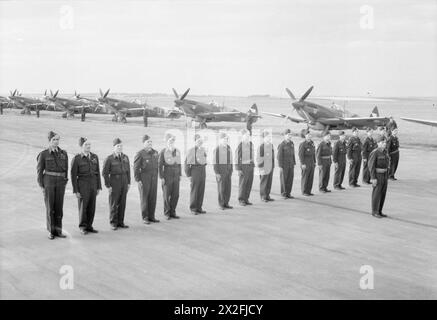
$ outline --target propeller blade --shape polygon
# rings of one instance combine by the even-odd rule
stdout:
[[[13,96],[15,96],[17,92],[17,89],[15,89],[12,95]]]
[[[110,91],[110,89],[108,89],[104,95],[103,98],[106,98]]]
[[[174,94],[177,99],[179,99],[179,95],[178,94],[174,88],[172,88]]]
[[[55,92],[54,97],[55,98],[56,98],[59,92],[59,89]]]
[[[53,97],[53,93],[51,89],[50,88],[50,93],[51,97]]]
[[[190,88],[188,88],[180,98],[180,100],[182,100],[187,96],[189,91],[190,91]]]
[[[103,97],[103,93],[101,89],[102,88],[99,88],[100,96]]]
[[[47,88],[44,93],[44,97],[48,96],[47,95]]]
[[[300,99],[300,101],[304,101],[306,99],[313,89],[314,86],[311,86],[304,94]]]
[[[288,94],[292,100],[296,100],[295,96],[293,94],[290,89],[287,88],[285,89]]]

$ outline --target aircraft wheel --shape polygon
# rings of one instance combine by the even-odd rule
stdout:
[[[23,115],[25,114],[25,110],[24,109],[19,113]]]
[[[63,113],[62,116],[62,118],[67,118],[67,113]]]

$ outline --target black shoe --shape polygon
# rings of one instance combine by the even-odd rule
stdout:
[[[55,239],[55,235],[51,233],[48,234],[48,239],[52,240]]]
[[[194,215],[198,215],[199,213],[199,212],[195,210],[191,210],[191,213]]]
[[[325,188],[325,192],[330,193],[331,191],[332,190],[326,189]]]
[[[166,216],[167,221],[168,220],[170,220],[174,217],[170,216]]]
[[[310,194],[306,193],[301,194],[305,196],[310,196]]]
[[[288,199],[294,199],[294,197],[289,194],[287,194],[286,197]]]
[[[98,233],[98,230],[97,230],[93,228],[90,228],[86,229],[88,232],[93,233]]]
[[[341,187],[337,186],[333,188],[336,190],[342,190],[345,188],[342,189]]]
[[[324,189],[319,189],[319,192],[323,193],[327,193],[328,192]]]
[[[239,205],[242,206],[246,206],[247,205],[245,201],[239,201]]]
[[[201,209],[197,211],[199,212],[197,213],[202,214],[206,214],[206,211]]]
[[[172,216],[172,218],[177,219],[181,218],[175,214],[175,215]]]
[[[372,213],[372,217],[373,216],[377,218],[382,218],[383,216],[378,213]]]
[[[159,223],[160,221],[160,220],[153,218],[152,219],[148,219],[150,222],[155,223]]]
[[[245,205],[252,205],[254,204],[248,201],[244,202],[247,204]]]
[[[66,235],[61,233],[57,233],[56,236],[56,237],[61,238],[66,238],[67,236]]]
[[[120,224],[118,227],[125,229],[130,227],[129,226],[124,224]]]
[[[370,185],[371,183],[367,181],[362,181],[363,184]]]
[[[354,187],[362,187],[358,184],[355,184]]]
[[[85,229],[81,229],[80,231],[82,235],[84,235],[88,234],[88,231]]]
[[[223,206],[220,206],[219,208],[220,210],[224,210],[227,209]]]
[[[387,215],[382,213],[381,211],[379,214],[381,217],[387,217]]]
[[[264,202],[268,202],[270,201],[266,198],[265,198],[260,199]]]
[[[223,206],[227,209],[233,209],[233,207],[229,205],[228,205]]]
[[[152,222],[147,219],[143,219],[143,223],[147,225],[152,224],[150,223]]]
[[[268,197],[267,200],[271,202],[275,201],[275,199]]]
[[[398,180],[394,177],[389,177],[390,180],[394,181]]]
[[[118,229],[118,227],[114,225],[112,225],[111,227],[111,231],[112,230],[114,231]]]
[[[342,190],[345,190],[346,188],[342,186],[340,186],[341,191]]]

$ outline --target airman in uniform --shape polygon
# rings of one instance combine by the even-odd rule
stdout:
[[[202,137],[198,134],[195,134],[194,138],[195,142],[195,146],[188,150],[188,153],[184,163],[184,170],[187,176],[190,177],[190,210],[192,214],[196,215],[201,214],[205,214],[206,212],[202,207],[203,203],[205,188],[206,173],[207,155],[205,148],[202,147],[203,141]]]
[[[179,150],[174,145],[176,137],[171,134],[166,134],[165,139],[167,146],[159,152],[158,166],[159,176],[161,180],[164,200],[164,214],[168,220],[173,219],[179,219],[179,217],[176,213],[176,209],[179,197],[179,191],[181,172],[181,155]]]
[[[243,129],[241,132],[242,141],[238,144],[235,154],[235,163],[234,167],[238,174],[239,178],[239,188],[238,199],[241,206],[252,205],[249,199],[253,183],[254,173],[254,148],[253,144],[251,140],[251,134],[249,130]]]
[[[131,178],[129,157],[123,153],[123,146],[122,142],[119,138],[113,139],[113,146],[114,148],[113,153],[106,158],[103,165],[102,175],[104,179],[105,186],[108,188],[109,196],[110,218],[110,223],[113,231],[119,228],[129,228],[124,223],[127,193],[130,187]]]
[[[219,144],[214,150],[214,159],[213,166],[216,177],[217,184],[218,190],[218,200],[219,206],[221,210],[232,209],[233,207],[229,205],[229,202],[231,194],[231,181],[233,169],[232,159],[232,152],[231,148],[228,144],[229,139],[226,133],[220,133],[219,138],[220,139]]]
[[[372,137],[373,131],[370,127],[367,130],[367,136],[363,143],[362,150],[363,167],[362,174],[362,179],[363,183],[368,184],[370,184],[370,175],[368,167],[368,161],[370,154],[377,146],[376,142]]]
[[[277,155],[278,166],[280,171],[280,184],[281,194],[284,199],[291,199],[295,198],[291,195],[294,177],[294,169],[296,162],[295,155],[295,151],[294,144],[292,140],[292,134],[290,129],[286,129],[283,133],[284,139],[279,145]]]
[[[332,148],[330,138],[330,133],[326,132],[323,137],[323,141],[320,142],[317,148],[316,153],[317,164],[319,167],[319,191],[323,193],[331,192],[331,190],[328,190],[327,187],[329,183],[330,174],[330,170],[332,162]]]
[[[392,132],[393,130],[398,128],[397,124],[393,117],[392,116],[389,118],[389,122],[386,125],[386,130]]]
[[[342,185],[344,178],[345,171],[346,165],[346,137],[344,131],[340,131],[339,136],[339,140],[334,144],[333,151],[333,160],[335,168],[334,179],[334,189],[339,190],[343,190],[345,189]]]
[[[95,214],[96,202],[96,198],[102,188],[101,181],[98,156],[90,151],[91,149],[91,142],[86,138],[81,137],[79,140],[79,145],[82,149],[82,152],[78,154],[73,158],[71,166],[71,179],[73,188],[73,192],[76,196],[78,200],[79,216],[79,226],[81,233],[85,235],[89,232],[94,233],[99,232],[92,227]]]
[[[397,128],[393,129],[393,130],[391,135],[387,142],[387,149],[389,154],[390,160],[390,170],[389,179],[392,180],[398,180],[395,178],[395,174],[397,170],[399,161],[400,154],[399,151],[399,140],[397,136],[398,132]]]
[[[305,139],[299,146],[299,150],[298,154],[301,165],[301,171],[302,175],[301,182],[301,191],[304,196],[312,196],[315,194],[311,193],[313,182],[315,165],[316,161],[315,156],[315,146],[313,141],[311,140],[312,136],[309,130],[305,134]]]
[[[49,233],[48,237],[51,241],[56,237],[63,238],[67,237],[62,232],[63,205],[65,189],[68,179],[68,156],[67,152],[59,147],[60,136],[51,130],[48,134],[49,147],[38,154],[37,159],[37,182],[43,192],[46,209],[46,215],[47,229]]]
[[[157,197],[158,175],[158,151],[154,149],[152,139],[147,134],[142,137],[143,146],[145,147],[136,153],[134,160],[134,178],[137,182],[140,196],[141,212],[142,219],[144,224],[157,223],[160,221],[155,218],[155,213]]]
[[[371,204],[372,210],[372,216],[378,218],[387,217],[382,211],[385,200],[388,182],[388,179],[390,167],[390,159],[387,152],[386,147],[386,138],[383,136],[378,136],[377,141],[378,147],[371,152],[368,163],[370,174],[371,182],[373,187],[372,194]]]
[[[256,160],[260,175],[260,194],[261,200],[265,202],[274,201],[270,196],[271,189],[272,183],[275,160],[274,147],[272,143],[272,138],[270,133],[268,130],[264,130],[261,135],[263,139],[263,143],[258,147]]]
[[[358,129],[354,127],[352,131],[353,136],[349,140],[347,147],[347,157],[350,163],[349,170],[349,185],[354,188],[359,187],[361,186],[357,183],[361,167],[361,160],[362,162],[361,153],[362,145],[358,135],[359,135]]]
[[[85,107],[82,107],[81,112],[81,121],[84,122],[86,117],[86,114]]]

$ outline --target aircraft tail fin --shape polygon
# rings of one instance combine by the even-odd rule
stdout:
[[[379,111],[377,106],[375,106],[370,115],[370,117],[378,117],[380,116]]]

